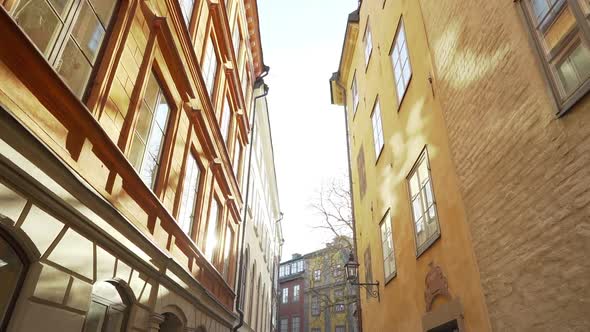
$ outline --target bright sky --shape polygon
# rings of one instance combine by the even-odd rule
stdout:
[[[331,240],[331,234],[312,228],[322,221],[310,206],[322,185],[333,179],[347,175],[346,137],[343,108],[330,104],[329,78],[338,67],[348,14],[356,8],[359,0],[258,0],[264,61],[271,69],[265,81],[270,87],[268,98],[281,210],[284,214],[283,231],[285,240],[282,259],[287,261],[294,252],[304,254],[323,247]]]

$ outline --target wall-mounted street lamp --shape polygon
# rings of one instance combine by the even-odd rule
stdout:
[[[372,283],[359,283],[358,280],[359,263],[355,261],[354,256],[352,252],[350,252],[348,261],[345,265],[345,269],[346,277],[350,284],[354,286],[360,286],[366,289],[366,290],[371,297],[376,298],[380,301],[379,286],[379,281]]]

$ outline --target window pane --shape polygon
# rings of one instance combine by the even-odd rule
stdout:
[[[532,7],[534,12],[537,19],[540,19],[546,15],[549,9],[547,2],[547,0],[532,0]]]
[[[140,107],[138,111],[138,118],[135,131],[144,142],[147,141],[148,135],[152,121],[153,115],[151,109],[146,106],[145,102],[142,102]]]
[[[194,212],[196,200],[200,170],[195,159],[190,152],[187,158],[186,166],[181,203],[178,220],[180,227],[185,233],[190,235],[191,226],[194,219]]]
[[[139,169],[140,168],[145,149],[145,144],[143,140],[135,133],[133,138],[131,144],[129,155],[129,160],[135,169]]]
[[[92,301],[89,308],[86,318],[86,321],[84,327],[84,332],[101,332],[102,328],[105,318],[107,310],[107,306],[97,302]]]
[[[105,30],[100,23],[96,15],[92,10],[89,4],[85,1],[84,1],[74,28],[72,34],[80,46],[83,52],[89,60],[90,62],[94,64],[99,50],[105,34]]]
[[[110,22],[116,3],[116,1],[112,0],[89,0],[93,6],[96,13],[102,24],[105,29],[107,28]]]
[[[193,0],[180,0],[180,4],[183,17],[187,26],[191,23],[190,22],[193,10],[194,2]]]
[[[112,307],[109,307],[107,315],[108,315],[108,318],[103,330],[104,331],[121,331],[122,329],[123,322],[125,317],[125,313],[123,311],[117,310]]]
[[[209,216],[209,220],[208,222],[206,235],[205,254],[206,258],[211,262],[213,258],[217,245],[217,232],[218,214],[219,204],[214,198],[211,206],[211,210]]]
[[[563,85],[566,95],[570,95],[577,87],[579,83],[579,80],[574,67],[569,58],[559,65],[558,68],[559,77]]]
[[[62,25],[58,17],[45,0],[32,0],[30,1],[21,1],[19,5],[14,12],[14,17],[17,24],[21,27],[36,46],[47,56],[51,50],[53,44]]]
[[[151,108],[155,108],[155,106],[158,96],[160,88],[159,87],[158,82],[153,72],[150,75],[144,94],[144,101],[146,102],[147,106]]]
[[[61,62],[58,66],[58,72],[70,88],[78,97],[82,97],[91,73],[91,65],[71,37],[70,37],[61,58]]]
[[[572,62],[581,80],[584,81],[590,77],[590,51],[584,43],[580,43],[580,45],[573,51],[571,56]]]
[[[68,11],[71,8],[72,0],[49,0],[50,3],[61,18],[63,23],[63,21]]]

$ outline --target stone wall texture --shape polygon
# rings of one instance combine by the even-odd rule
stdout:
[[[588,257],[590,246],[590,99],[588,95],[563,117],[557,118],[555,104],[517,1],[501,0],[490,1],[420,0],[435,75],[434,90],[441,102],[448,131],[452,156],[456,167],[463,196],[491,324],[495,331],[586,331],[590,325],[590,261]]]

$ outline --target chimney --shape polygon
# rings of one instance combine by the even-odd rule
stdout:
[[[302,257],[302,255],[298,253],[294,253],[293,255],[292,253],[292,259],[297,259]]]

